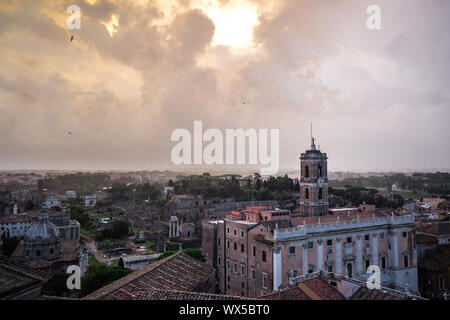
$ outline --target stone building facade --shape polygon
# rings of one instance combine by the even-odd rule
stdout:
[[[364,280],[371,274],[365,273],[370,265],[378,265],[381,271],[381,282],[383,286],[399,289],[406,289],[413,293],[418,293],[417,274],[417,251],[414,243],[415,231],[413,216],[376,217],[373,213],[354,217],[330,217],[304,218],[303,223],[297,220],[295,226],[290,219],[275,221],[264,221],[256,224],[245,220],[237,220],[203,221],[203,253],[208,263],[217,270],[218,289],[220,293],[252,297],[261,296],[288,284],[297,277],[322,270],[351,278]]]

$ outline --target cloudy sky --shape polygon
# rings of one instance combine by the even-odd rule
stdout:
[[[283,169],[297,169],[299,154],[310,146],[310,122],[320,149],[328,153],[330,170],[366,171],[450,169],[450,90],[450,44],[448,40],[450,0],[355,1],[281,0],[177,0],[132,1],[116,0],[41,0],[37,1],[5,0],[0,2],[0,169],[180,169],[172,163],[170,153],[175,143],[170,140],[172,130],[185,128],[192,132],[194,120],[202,120],[204,128],[280,129],[280,164]],[[369,30],[366,25],[367,6],[377,4],[381,10],[381,30]],[[74,4],[81,8],[81,30],[68,30],[66,7]]]

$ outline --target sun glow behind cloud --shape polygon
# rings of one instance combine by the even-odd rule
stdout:
[[[235,2],[231,2],[224,6],[220,6],[217,1],[204,3],[204,1],[200,1],[197,6],[204,11],[213,22],[215,26],[215,31],[213,41],[213,45],[224,45],[239,48],[247,48],[253,46],[253,28],[259,23],[258,18],[257,9],[254,5],[240,1]]]
[[[110,36],[113,37],[116,32],[119,25],[119,21],[117,16],[116,15],[112,15],[110,21],[108,22],[103,22],[102,20],[102,24],[104,24]]]

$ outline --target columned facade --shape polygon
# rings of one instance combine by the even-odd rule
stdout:
[[[169,238],[178,237],[179,235],[179,231],[178,229],[179,225],[179,221],[177,217],[175,216],[171,216],[169,228]]]
[[[361,274],[362,272],[362,248],[361,239],[361,235],[358,235],[356,236],[357,240],[356,250],[357,262],[357,274]]]
[[[306,275],[308,272],[308,249],[307,242],[304,242],[302,246],[302,259],[303,271],[303,275]]]
[[[373,233],[372,236],[372,260],[373,258],[372,264],[377,265],[378,265],[378,244],[377,233]]]
[[[336,274],[340,275],[344,274],[342,272],[342,251],[341,242],[341,238],[336,238]]]
[[[317,241],[318,250],[317,255],[317,271],[322,270],[323,270],[323,240],[321,239]]]
[[[278,290],[279,286],[281,285],[282,279],[282,260],[281,262],[282,257],[281,252],[281,248],[277,248],[279,247],[273,249],[273,274],[274,272],[273,279],[273,290]]]

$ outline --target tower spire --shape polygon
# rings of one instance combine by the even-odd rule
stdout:
[[[311,137],[311,150],[316,150],[315,144],[314,142],[314,138],[312,134],[312,123],[310,123]]]

